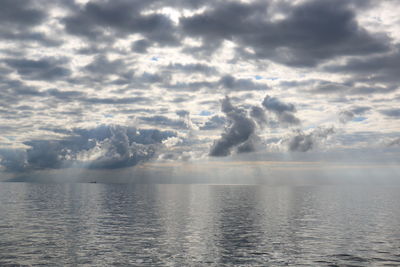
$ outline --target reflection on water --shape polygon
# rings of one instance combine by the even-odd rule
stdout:
[[[368,266],[400,266],[400,187],[341,186],[297,187],[242,186],[234,185],[133,185],[0,183],[0,266],[31,265],[63,266],[67,265],[108,266],[306,266]]]

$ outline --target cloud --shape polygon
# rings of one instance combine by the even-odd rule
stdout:
[[[187,123],[183,120],[179,119],[179,120],[169,118],[165,116],[161,115],[154,115],[156,116],[144,117],[139,117],[139,119],[146,123],[150,125],[159,126],[165,126],[173,128],[182,129],[186,129],[189,127]]]
[[[264,126],[268,122],[266,117],[265,112],[262,108],[257,106],[253,106],[252,108],[251,106],[250,116],[255,119],[255,120],[260,127]]]
[[[393,138],[386,141],[386,145],[389,147],[400,146],[400,137],[396,138]]]
[[[83,151],[77,155],[78,160],[85,162],[88,168],[97,169],[113,169],[134,166],[138,164],[139,162],[148,160],[154,156],[156,151],[156,146],[151,144],[145,145],[134,142],[130,142],[126,128],[119,127],[111,128],[111,136],[101,141],[97,142],[95,146],[89,150]]]
[[[211,89],[215,88],[216,84],[214,82],[202,81],[197,81],[193,82],[178,82],[174,84],[163,84],[162,86],[167,89],[177,91],[197,91],[201,89]]]
[[[55,169],[75,166],[79,166],[87,168],[106,169],[120,168],[134,166],[153,157],[164,140],[176,136],[175,132],[146,129],[148,130],[142,130],[131,127],[102,125],[96,128],[88,129],[75,129],[68,131],[64,131],[66,137],[56,140],[31,140],[24,143],[28,148],[25,150],[0,150],[0,164],[6,171],[15,172],[43,169]]]
[[[143,53],[143,54],[147,53],[148,48],[151,46],[151,42],[145,39],[140,39],[140,40],[133,42],[132,47],[131,45],[131,50],[134,52],[139,53]]]
[[[226,118],[222,116],[214,115],[200,127],[200,130],[213,130],[222,128],[225,124],[226,122]]]
[[[380,113],[385,115],[389,117],[396,118],[400,118],[400,108],[390,108],[392,109],[388,109],[380,110]]]
[[[49,89],[44,92],[44,93],[49,95],[60,100],[66,101],[70,101],[75,100],[80,98],[84,98],[86,96],[84,93],[77,91],[62,91],[55,88],[51,89]]]
[[[109,75],[117,73],[119,73],[126,70],[127,68],[122,60],[118,59],[114,60],[110,60],[104,55],[99,55],[94,58],[93,61],[86,65],[83,69],[88,72],[92,74],[100,75],[104,76],[105,75]]]
[[[349,109],[340,111],[339,114],[339,121],[342,123],[346,123],[354,119],[355,119],[356,115],[362,115],[364,114],[372,108],[368,107],[360,106],[356,106]]]
[[[348,110],[344,110],[339,112],[339,121],[342,123],[346,123],[352,120],[355,116],[356,115],[352,112]]]
[[[27,162],[26,155],[25,151],[18,150],[12,149],[0,149],[0,170],[2,169],[7,171],[14,172],[18,172],[22,170],[26,169],[28,163]]]
[[[177,63],[173,63],[165,67],[166,70],[176,71],[180,71],[187,74],[200,73],[206,75],[217,75],[218,73],[217,69],[208,65],[199,63],[193,63],[185,64]]]
[[[0,30],[0,39],[11,41],[21,42],[25,45],[35,42],[47,47],[60,45],[60,42],[52,38],[50,38],[44,33],[37,30],[36,27],[44,23],[48,17],[48,15],[39,5],[35,5],[35,1],[13,0],[1,0],[0,22],[2,26]]]
[[[122,105],[126,104],[141,103],[149,103],[150,101],[149,102],[150,99],[146,97],[131,97],[119,98],[107,97],[109,98],[102,97],[104,98],[96,97],[87,97],[85,98],[80,98],[79,102],[80,101],[91,104],[102,104],[117,105],[122,104]]]
[[[203,158],[207,155],[232,155],[275,146],[274,151],[287,152],[289,143],[288,133],[297,127],[303,129],[291,135],[295,151],[315,149],[325,141],[310,130],[317,125],[340,122],[351,123],[351,127],[342,127],[341,131],[349,131],[335,135],[335,144],[344,151],[355,147],[380,145],[393,152],[397,147],[386,148],[386,141],[378,144],[377,140],[391,140],[397,137],[399,130],[395,122],[398,117],[400,50],[395,1],[334,0],[268,1],[152,0],[103,0],[73,1],[51,0],[5,0],[1,2],[0,22],[0,145],[3,169],[28,171],[43,168],[65,168],[79,165],[88,168],[127,166],[152,158],[170,161]],[[143,127],[163,131],[171,129],[176,131],[177,139],[142,142],[130,140],[138,134],[126,129],[127,143],[123,130],[115,128],[112,133],[109,126],[84,133],[83,128],[93,125],[125,124],[133,120]],[[223,103],[222,113],[219,100],[226,94],[231,97]],[[257,158],[261,152],[239,157]]]
[[[202,38],[205,50],[208,42],[220,44],[225,40],[232,41],[239,45],[237,50],[242,57],[255,59],[266,58],[273,61],[292,66],[312,67],[326,60],[345,55],[361,55],[389,51],[389,38],[381,35],[377,36],[368,32],[357,23],[356,16],[348,1],[336,0],[334,1],[305,1],[296,5],[287,5],[282,10],[284,18],[277,21],[268,20],[270,7],[267,2],[257,1],[249,3],[227,2],[221,2],[216,4],[211,8],[202,13],[182,18],[181,23],[184,32],[189,35]],[[249,48],[253,51],[248,52],[245,48]],[[215,51],[214,47],[208,51]]]
[[[289,151],[295,152],[306,152],[313,149],[319,142],[325,139],[330,135],[334,134],[335,132],[334,128],[333,127],[329,128],[326,128],[320,127],[307,134],[299,130],[295,131],[295,135],[294,135],[287,140],[288,147]]]
[[[352,84],[357,82],[360,83],[367,83],[371,89],[368,92],[365,88],[366,93],[381,92],[389,91],[390,92],[398,88],[398,84],[400,80],[397,70],[400,66],[400,48],[398,44],[388,53],[373,55],[361,58],[352,58],[348,59],[343,63],[332,63],[324,67],[323,70],[330,73],[334,73],[351,74],[348,83]],[[382,83],[386,85],[384,88]]]
[[[262,103],[262,105],[266,110],[271,112],[276,115],[277,118],[279,122],[285,125],[296,125],[300,124],[300,120],[292,113],[296,113],[296,109],[294,105],[290,103],[285,103],[281,101],[277,98],[266,95]]]
[[[239,154],[244,153],[248,153],[253,152],[257,150],[261,147],[261,138],[254,134],[252,134],[244,143],[240,144],[237,148],[237,153]]]
[[[372,79],[366,81],[363,77],[353,76],[345,79],[341,82],[336,82],[325,80],[313,79],[307,80],[300,82],[295,82],[291,81],[287,82],[282,82],[281,85],[285,87],[296,87],[300,88],[300,90],[313,95],[319,94],[324,95],[334,96],[343,95],[359,95],[382,94],[388,94],[393,92],[397,89],[397,85],[390,83],[390,79],[388,79],[386,84],[381,83],[377,83]],[[373,74],[364,74],[372,78]]]
[[[282,102],[278,99],[276,97],[272,97],[268,95],[264,98],[262,104],[267,110],[275,113],[292,112],[296,112],[295,106],[293,104],[289,103],[289,104]]]
[[[176,113],[179,117],[184,118],[190,115],[190,112],[186,110],[180,110],[176,111]]]
[[[11,68],[16,70],[19,75],[26,79],[31,80],[42,80],[49,81],[57,79],[61,79],[70,76],[71,72],[68,68],[62,67],[67,64],[68,60],[64,59],[46,58],[37,60],[25,59],[6,59],[5,61],[7,65]]]
[[[268,86],[264,84],[260,83],[253,82],[251,79],[237,79],[234,77],[230,75],[224,75],[219,81],[219,85],[229,90],[230,91],[238,91],[259,90],[267,90]]]
[[[136,33],[141,34],[146,37],[147,41],[161,45],[177,45],[179,42],[175,33],[173,22],[166,16],[162,14],[153,13],[149,14],[142,14],[145,8],[154,1],[110,1],[96,2],[90,1],[79,10],[73,14],[64,18],[65,28],[68,33],[79,36],[86,37],[88,41],[104,41],[109,40],[110,34],[116,38]],[[143,45],[141,49],[135,49],[143,52]]]
[[[46,14],[43,11],[32,6],[32,3],[21,0],[3,0],[1,4],[0,21],[4,27],[10,26],[23,27],[33,27],[41,23],[46,18]]]
[[[226,115],[228,120],[230,124],[225,131],[217,141],[215,141],[210,151],[210,156],[226,156],[230,155],[232,148],[237,146],[242,145],[248,141],[255,132],[256,124],[252,119],[248,117],[244,109],[238,108],[233,106],[228,96],[226,96],[221,103],[222,112]],[[242,153],[244,150],[253,151],[249,143],[246,150],[243,146]]]

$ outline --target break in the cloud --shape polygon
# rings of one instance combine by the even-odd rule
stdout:
[[[371,1],[350,0],[250,1],[215,1],[151,0],[147,1],[107,0],[64,1],[34,0],[4,0],[0,6],[0,169],[10,172],[30,172],[34,170],[78,167],[106,169],[130,167],[149,160],[157,161],[216,160],[213,156],[233,158],[257,156],[285,159],[298,152],[303,155],[322,152],[333,156],[334,151],[383,151],[390,147],[390,156],[399,153],[399,85],[400,47],[399,6],[393,0]]]

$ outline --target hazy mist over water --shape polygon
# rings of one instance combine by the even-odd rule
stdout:
[[[337,186],[252,186],[246,185],[108,184],[89,184],[75,183],[53,184],[21,183],[0,183],[0,266],[38,266],[247,266],[398,266],[400,262],[400,186],[341,185]]]

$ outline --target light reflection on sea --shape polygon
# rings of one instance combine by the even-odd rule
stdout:
[[[38,265],[53,266],[235,266],[400,266],[400,187],[358,186],[321,186],[311,187],[223,185],[172,185],[58,184],[0,183],[0,266],[34,266]]]

